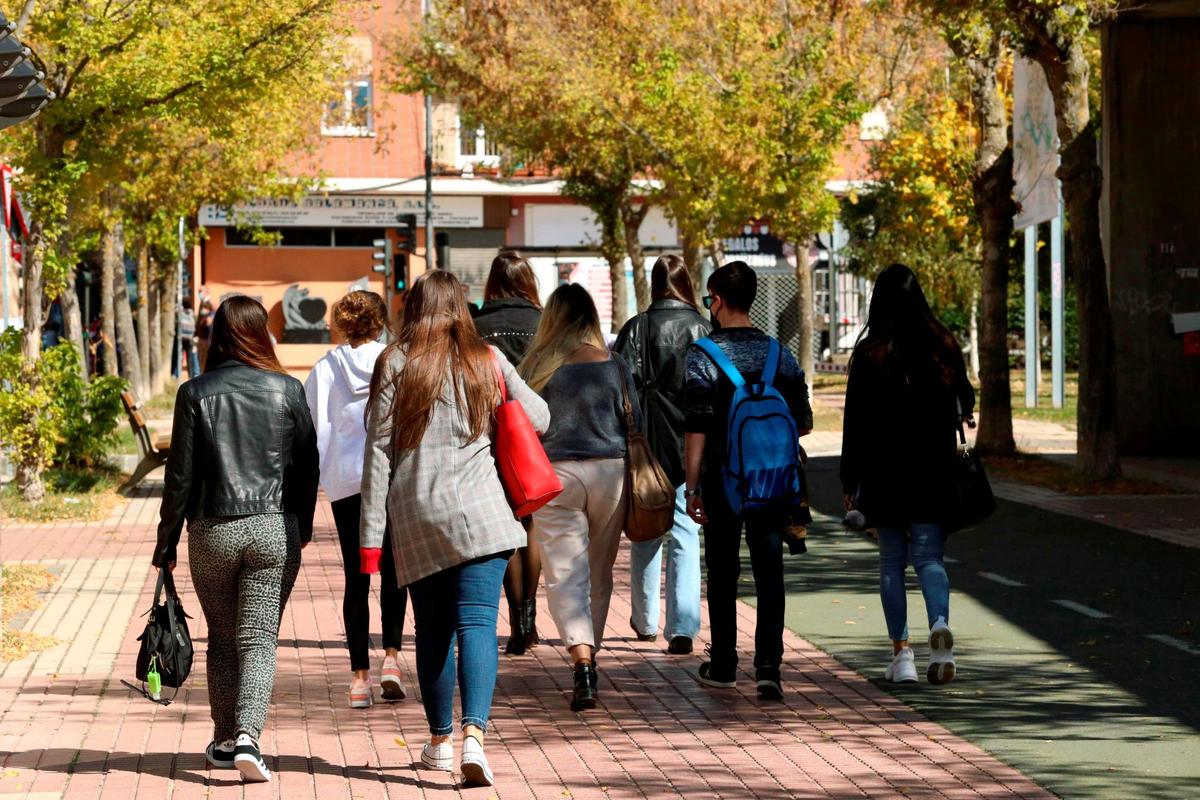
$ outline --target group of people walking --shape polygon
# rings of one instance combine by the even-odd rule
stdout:
[[[665,593],[665,650],[676,657],[691,654],[701,625],[701,530],[711,637],[696,680],[724,689],[738,684],[737,601],[743,535],[748,546],[757,599],[754,663],[757,693],[766,701],[783,696],[784,548],[802,553],[809,515],[799,439],[814,427],[805,375],[788,349],[750,323],[758,275],[741,261],[714,270],[700,302],[683,259],[665,254],[652,267],[650,307],[627,322],[610,350],[592,296],[578,284],[559,285],[542,305],[534,270],[517,252],[503,252],[493,261],[482,309],[472,309],[454,275],[436,270],[415,280],[394,326],[379,295],[355,290],[333,305],[333,325],[344,341],[314,367],[304,385],[286,374],[275,355],[263,306],[249,297],[229,297],[215,311],[205,373],[179,387],[154,565],[173,570],[185,522],[192,578],[208,625],[208,688],[215,731],[206,756],[213,768],[236,768],[251,782],[271,779],[259,744],[271,695],[279,624],[313,528],[318,481],[330,502],[345,569],[343,614],[351,671],[347,702],[356,709],[374,704],[369,628],[370,575],[379,573],[383,655],[378,698],[398,702],[409,694],[398,660],[408,599],[412,601],[417,679],[430,733],[420,759],[428,769],[455,768],[454,692],[461,694],[459,768],[467,783],[494,782],[484,747],[498,665],[497,621],[502,586],[511,629],[504,652],[517,657],[538,644],[536,590],[543,580],[549,613],[572,665],[571,710],[584,711],[598,704],[614,567],[632,498],[627,463],[630,435],[641,431],[677,496],[670,525],[660,538],[631,544],[632,634],[646,642],[659,636],[660,595]],[[881,548],[881,594],[893,649],[887,679],[916,680],[902,583],[910,551],[925,594],[931,628],[929,681],[943,683],[955,675],[937,487],[954,453],[952,414],[969,416],[975,402],[957,344],[933,316],[911,272],[898,264],[881,274],[850,372],[842,476],[847,506],[860,509],[878,530]],[[494,411],[504,401],[520,404],[562,489],[525,519],[517,519],[496,465]]]

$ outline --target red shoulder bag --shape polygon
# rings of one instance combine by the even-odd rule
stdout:
[[[493,352],[494,366],[499,385],[501,401],[495,411],[495,428],[493,440],[493,452],[501,482],[517,519],[529,516],[562,492],[563,488],[522,405],[517,401],[508,399],[506,384],[500,366]]]

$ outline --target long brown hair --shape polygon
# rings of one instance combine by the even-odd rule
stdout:
[[[506,251],[499,254],[493,259],[485,286],[484,293],[484,301],[512,298],[525,299],[536,307],[541,308],[537,278],[530,264],[518,251]]]
[[[286,374],[275,352],[273,343],[267,327],[267,312],[261,303],[251,297],[239,295],[228,298],[221,303],[215,314],[211,331],[211,343],[206,362],[206,372],[228,360],[234,360],[255,368]]]
[[[518,368],[519,373],[533,390],[540,393],[569,355],[581,345],[590,344],[601,349],[607,350],[594,300],[585,288],[577,284],[567,284],[557,288],[549,298],[531,346]]]
[[[651,279],[651,295],[653,300],[671,299],[686,303],[697,310],[695,288],[684,259],[676,254],[664,254],[657,259],[652,268]]]
[[[467,420],[471,442],[480,438],[488,428],[499,394],[492,352],[476,331],[465,301],[462,285],[451,273],[437,270],[419,276],[408,292],[396,339],[379,358],[380,367],[388,361],[393,351],[404,353],[405,363],[393,379],[394,395],[389,413],[392,445],[395,450],[413,449],[420,444],[449,375],[454,382],[455,397],[459,413]],[[378,397],[383,369],[377,367],[372,380],[371,401]]]

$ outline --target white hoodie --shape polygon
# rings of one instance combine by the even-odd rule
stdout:
[[[385,347],[382,343],[371,341],[354,348],[346,343],[331,351],[315,365],[305,383],[305,393],[317,434],[320,459],[320,483],[331,502],[361,493],[361,487],[366,435],[364,416],[375,362]]]

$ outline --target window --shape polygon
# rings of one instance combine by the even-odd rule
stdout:
[[[340,96],[331,101],[326,109],[322,122],[322,134],[328,136],[374,136],[374,121],[372,109],[372,78],[367,75],[347,81],[342,90]]]
[[[283,227],[281,228],[264,228],[263,233],[279,237],[275,246],[321,248],[333,246],[333,229],[329,228],[294,227]],[[248,231],[244,232],[236,228],[226,228],[226,246],[257,246]]]
[[[387,232],[383,229],[367,228],[335,228],[334,233],[334,247],[357,247],[372,248],[375,240],[385,238]]]
[[[457,161],[459,168],[476,165],[495,166],[499,164],[499,148],[492,142],[487,139],[485,129],[481,126],[470,126],[460,117],[458,121],[459,132]]]

